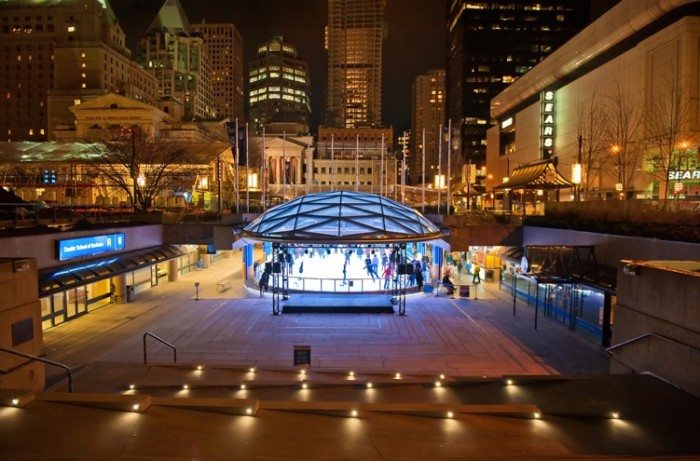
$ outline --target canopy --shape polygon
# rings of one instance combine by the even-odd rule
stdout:
[[[551,189],[570,188],[575,185],[563,177],[556,169],[554,163],[550,160],[545,160],[517,167],[512,173],[508,181],[494,187],[494,189]]]
[[[392,242],[403,241],[425,241],[443,237],[441,230],[415,210],[380,195],[347,191],[336,191],[304,195],[266,211],[243,230],[242,236],[264,241],[276,241],[292,243],[323,243],[327,242],[350,243]]]

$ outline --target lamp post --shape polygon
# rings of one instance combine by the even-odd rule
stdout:
[[[578,135],[578,149],[577,162],[572,165],[571,181],[575,186],[575,201],[579,202],[581,200],[580,193],[580,185],[582,182],[582,151],[583,139],[582,135]]]

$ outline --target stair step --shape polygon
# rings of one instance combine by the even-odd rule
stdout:
[[[114,410],[134,412],[145,412],[151,404],[151,396],[143,394],[126,395],[122,394],[79,393],[46,392],[36,393],[36,400],[53,402],[100,408]]]
[[[202,411],[207,411],[221,413],[247,415],[256,415],[260,406],[260,402],[255,399],[233,399],[211,398],[173,398],[151,397],[151,405],[173,407]]]
[[[21,408],[30,403],[35,399],[34,391],[18,389],[0,389],[0,405],[5,406]]]

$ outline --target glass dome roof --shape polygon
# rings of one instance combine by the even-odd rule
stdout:
[[[271,209],[261,215],[244,229],[243,235],[249,237],[267,241],[304,242],[350,242],[417,241],[433,239],[442,236],[441,230],[415,210],[379,195],[347,191],[336,191],[305,195]]]

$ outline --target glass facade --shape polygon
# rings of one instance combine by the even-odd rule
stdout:
[[[278,239],[290,241],[295,239],[308,240],[358,241],[425,240],[442,236],[438,228],[415,210],[378,195],[346,191],[337,191],[306,195],[269,210],[246,227],[244,231],[248,236],[264,239]]]

